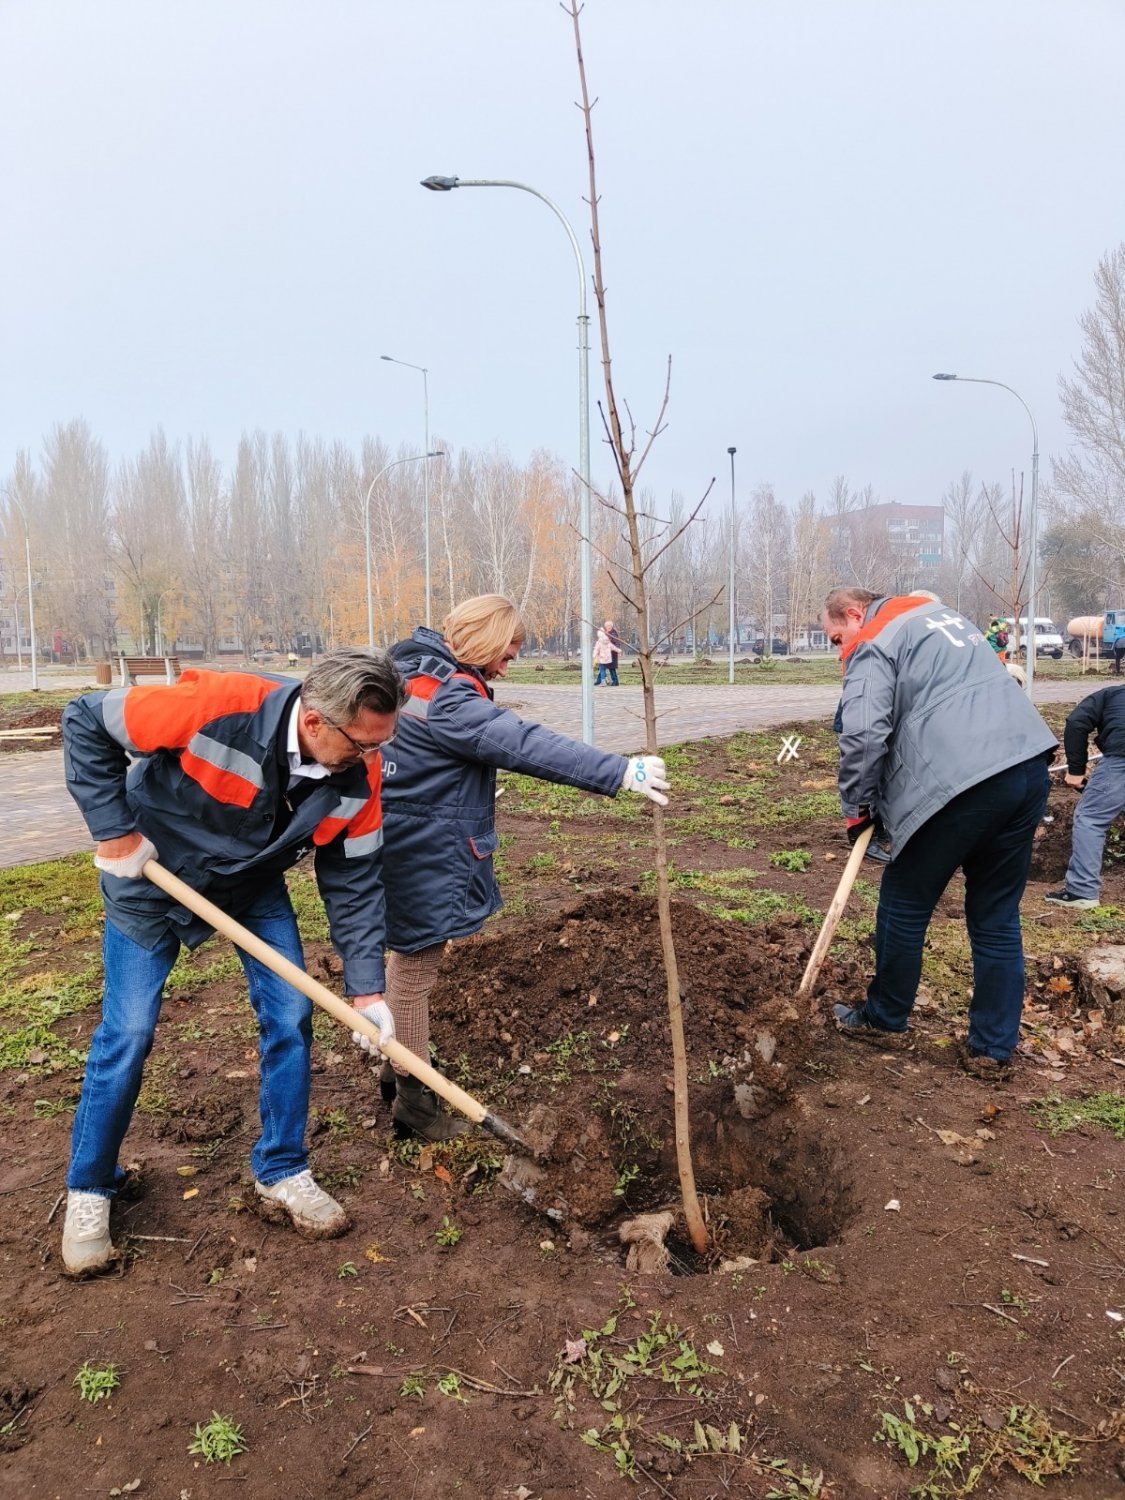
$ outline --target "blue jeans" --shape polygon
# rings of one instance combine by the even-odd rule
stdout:
[[[117,1158],[140,1090],[144,1063],[152,1047],[164,985],[179,952],[179,939],[169,931],[152,951],[141,946],[107,921],[103,949],[105,975],[102,1019],[91,1041],[81,1096],[74,1122],[67,1187],[112,1197],[125,1177]],[[248,981],[250,999],[259,1022],[260,1089],[259,1098],[262,1132],[250,1156],[255,1178],[267,1186],[307,1167],[304,1137],[310,1092],[311,1002],[248,954],[237,949]],[[285,889],[272,886],[239,916],[243,925],[302,968],[303,956],[294,912]]]
[[[1093,769],[1088,784],[1081,794],[1074,813],[1072,829],[1072,851],[1066,874],[1065,887],[1074,896],[1098,900],[1101,886],[1101,872],[1105,841],[1109,828],[1125,807],[1125,756],[1105,755]]]
[[[933,910],[957,868],[964,869],[966,922],[973,956],[974,992],[969,1008],[968,1048],[1004,1062],[1017,1046],[1026,981],[1018,909],[1028,878],[1034,833],[1045,808],[1049,782],[1046,759],[1037,757],[1009,768],[958,795],[917,830],[883,874],[876,917],[876,971],[867,993],[865,1016],[873,1025],[889,1031],[904,1032],[916,995],[921,973],[924,939]]]

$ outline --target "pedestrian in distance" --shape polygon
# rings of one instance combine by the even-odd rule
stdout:
[[[1072,787],[1084,788],[1075,809],[1072,827],[1072,848],[1063,888],[1044,896],[1047,903],[1085,911],[1099,905],[1105,841],[1110,827],[1125,809],[1125,685],[1112,685],[1090,694],[1073,709],[1066,720],[1063,743],[1066,760],[1065,782]],[[1089,737],[1093,734],[1102,755],[1087,782]]]
[[[985,638],[1002,663],[1007,661],[1007,647],[1009,643],[1009,636],[1003,622],[996,618],[992,618]]]
[[[1002,1078],[1017,1044],[1026,981],[1018,912],[1030,865],[1033,837],[1047,800],[1049,760],[1057,749],[1054,737],[977,628],[939,602],[845,587],[832,590],[825,601],[823,624],[844,665],[840,721],[839,789],[850,843],[869,827],[886,840],[890,860],[883,871],[876,917],[876,968],[863,1002],[833,1007],[838,1029],[847,1037],[886,1046],[909,1046],[908,1021],[917,996],[925,935],[936,904],[958,868],[965,874],[965,913],[975,972],[967,1041],[960,1050],[963,1065],[978,1077]]]
[[[603,627],[612,648],[612,653],[609,670],[611,685],[619,686],[618,667],[620,656],[624,648],[624,644],[620,637],[612,620],[605,620]]]
[[[300,681],[261,673],[186,671],[175,685],[138,686],[82,696],[66,706],[62,721],[65,779],[94,839],[105,915],[103,1017],[92,1038],[73,1129],[62,1255],[66,1272],[78,1276],[105,1269],[115,1256],[109,1229],[110,1203],[126,1178],[118,1160],[155,1032],[164,984],[182,945],[194,950],[212,930],[142,876],[147,860],[156,859],[291,961],[304,964],[296,921],[283,873],[315,848],[316,877],[349,997],[389,1040],[395,1031],[384,994],[382,848],[379,747],[393,732],[404,689],[401,677],[385,654],[349,649],[327,655]],[[313,1180],[304,1139],[310,1092],[311,1003],[248,953],[239,952],[259,1028],[261,1134],[251,1151],[254,1191],[265,1217],[290,1220],[299,1233],[312,1238],[335,1237],[349,1226],[345,1211]]]
[[[614,649],[608,634],[604,626],[598,628],[593,654],[593,662],[598,668],[594,686],[601,685],[607,681],[607,672],[612,678],[612,685],[618,685],[614,663]]]
[[[446,941],[475,934],[503,904],[492,863],[499,844],[496,828],[496,772],[501,768],[610,797],[629,790],[664,806],[668,789],[663,758],[655,756],[626,757],[571,740],[495,704],[491,683],[504,677],[526,635],[517,607],[501,595],[484,595],[463,601],[444,620],[441,633],[421,626],[390,653],[407,682],[407,696],[394,738],[384,749],[385,870],[387,894],[387,997],[400,1041],[425,1058],[429,1047],[429,1001]],[[447,1139],[466,1128],[441,1110],[435,1095],[386,1063],[380,1076],[384,1097],[392,1097],[396,1130],[432,1141]]]

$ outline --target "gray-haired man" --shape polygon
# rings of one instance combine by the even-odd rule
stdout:
[[[110,1202],[125,1176],[117,1159],[140,1088],[143,1066],[152,1044],[164,983],[182,944],[194,949],[211,930],[142,876],[145,861],[155,858],[295,963],[304,961],[283,873],[312,849],[334,946],[343,958],[345,990],[387,1036],[394,1023],[384,1002],[382,856],[379,744],[393,735],[404,688],[397,670],[382,653],[343,649],[326,657],[301,681],[262,674],[187,671],[175,685],[143,686],[86,695],[69,704],[62,718],[67,783],[96,841],[105,917],[103,1017],[93,1036],[73,1132],[62,1254],[66,1272],[79,1276],[106,1268],[114,1255],[109,1229]],[[256,1191],[267,1217],[288,1219],[307,1237],[333,1237],[347,1228],[347,1215],[311,1178],[304,1141],[310,1086],[311,1005],[307,999],[245,953],[240,955],[260,1029],[260,1136],[250,1155]]]

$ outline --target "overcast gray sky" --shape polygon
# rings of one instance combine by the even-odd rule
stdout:
[[[576,269],[563,229],[533,197],[506,189],[427,194],[416,184],[429,173],[522,179],[555,198],[588,248],[583,143],[570,24],[555,0],[0,0],[0,472],[57,421],[83,415],[117,458],[143,444],[157,423],[174,439],[206,434],[227,461],[243,428],[422,444],[421,377],[379,361],[381,352],[430,367],[431,427],[453,445],[502,445],[520,460],[541,446],[577,463]],[[669,425],[645,474],[650,486],[695,497],[713,474],[729,493],[727,445],[738,445],[738,490],[769,479],[788,503],[810,488],[823,499],[836,472],[888,499],[932,503],[963,467],[992,480],[1029,465],[1030,426],[1004,391],[932,383],[936,369],[990,377],[1016,386],[1038,416],[1044,460],[1065,445],[1056,378],[1071,367],[1098,257],[1125,236],[1121,70],[1125,9],[1117,0],[693,0],[585,0],[584,45],[593,94],[615,372],[641,424],[656,413],[667,355],[674,360]],[[607,469],[595,412],[594,474]]]

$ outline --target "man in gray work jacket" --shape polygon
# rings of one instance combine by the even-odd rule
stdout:
[[[1024,965],[1018,912],[1030,865],[1033,834],[1044,810],[1056,740],[975,625],[934,599],[880,596],[859,588],[837,588],[825,600],[824,627],[845,666],[840,711],[840,794],[851,843],[871,824],[889,849],[876,916],[876,971],[862,1004],[835,1007],[838,1028],[847,1036],[884,1045],[903,1045],[920,978],[924,937],[936,904],[958,867],[965,873],[965,907],[975,980],[962,1062],[978,1077],[1002,1077],[1018,1041],[1024,993]]]

